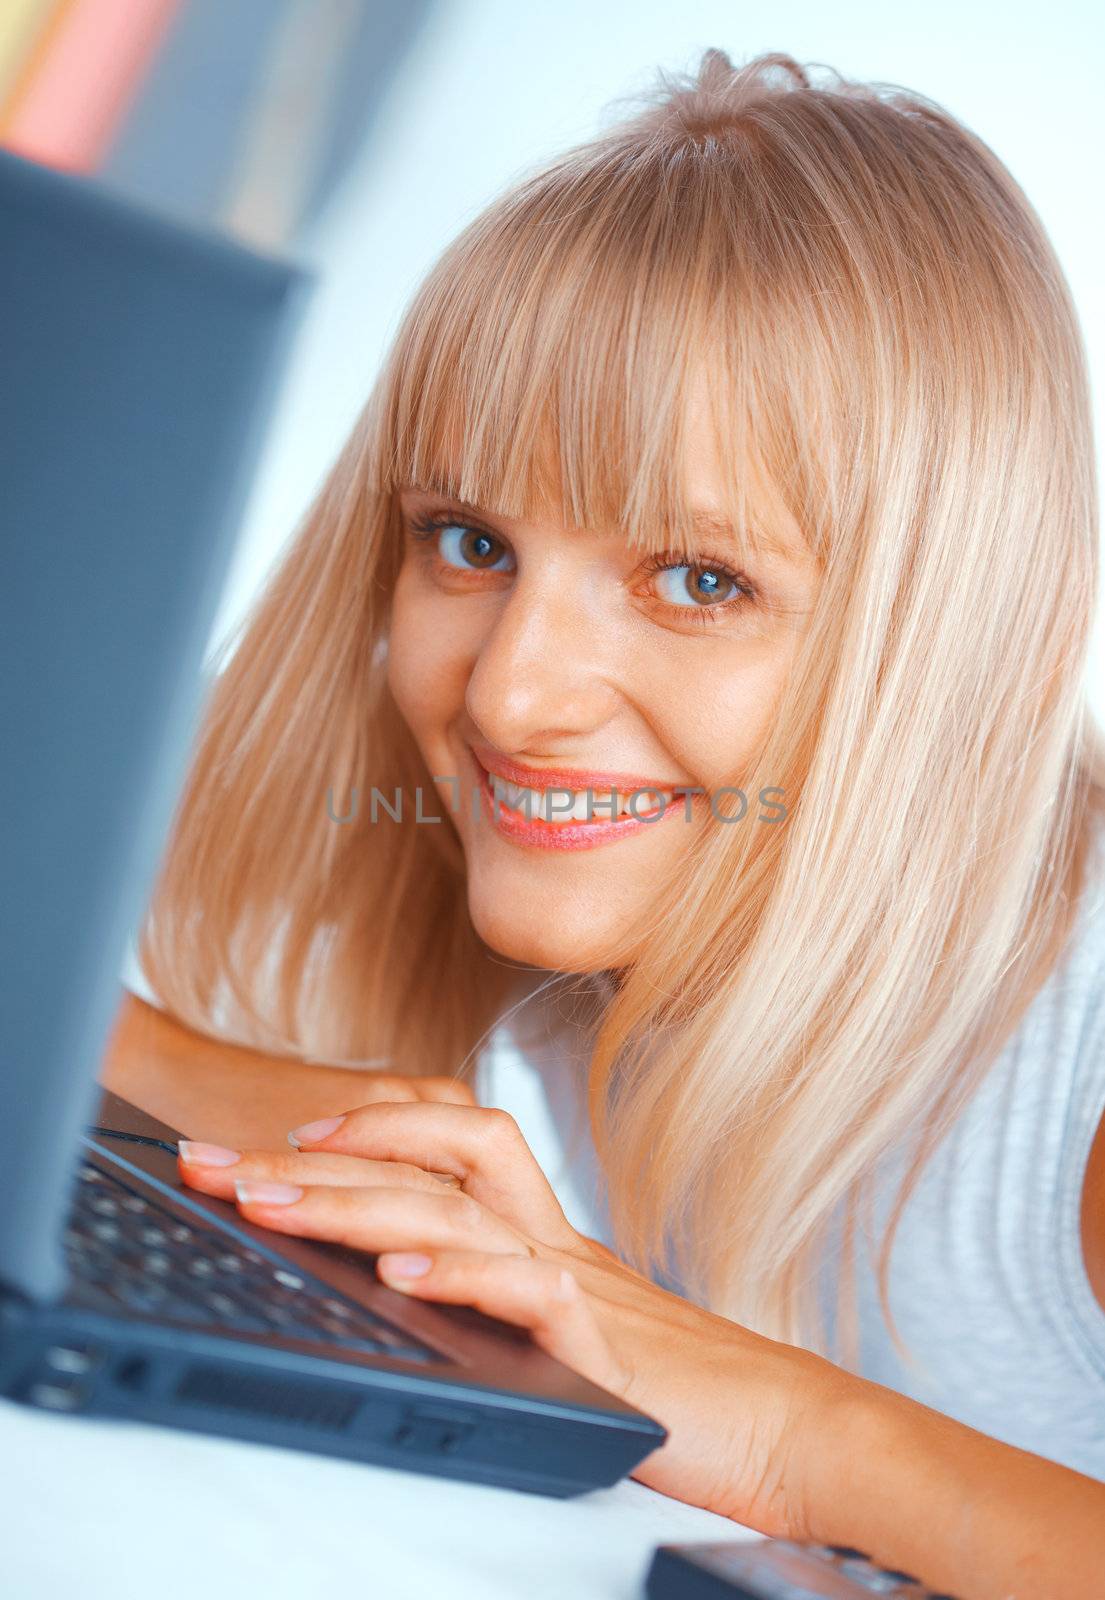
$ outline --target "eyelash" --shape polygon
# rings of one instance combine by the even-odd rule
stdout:
[[[742,573],[733,569],[723,561],[700,555],[697,560],[685,553],[669,550],[649,556],[644,569],[650,575],[676,567],[687,566],[693,570],[714,572],[732,582],[740,592],[735,596],[711,606],[680,606],[658,599],[656,603],[699,626],[709,627],[760,600],[758,588]],[[502,537],[479,523],[462,520],[456,516],[426,514],[408,521],[412,537],[419,542],[429,541],[434,534],[450,527],[458,527],[468,531],[483,533],[502,544]]]

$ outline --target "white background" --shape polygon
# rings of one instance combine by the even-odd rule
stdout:
[[[402,311],[420,280],[450,238],[520,172],[597,130],[609,101],[651,83],[655,69],[693,68],[706,46],[723,47],[736,64],[764,50],[785,50],[805,62],[824,62],[849,76],[899,83],[940,102],[991,145],[1038,209],[1070,281],[1089,350],[1102,441],[1101,394],[1105,376],[1105,290],[1102,277],[1101,170],[1105,139],[1105,9],[1095,0],[969,4],[959,0],[889,5],[883,0],[777,0],[768,7],[707,0],[441,0],[389,91],[372,141],[338,190],[303,252],[323,274],[303,329],[246,518],[239,548],[211,635],[212,651],[242,614],[317,488],[357,417]],[[1090,688],[1099,715],[1105,720],[1105,625],[1098,623]]]

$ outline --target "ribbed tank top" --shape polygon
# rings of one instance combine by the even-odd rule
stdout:
[[[875,1254],[904,1167],[902,1158],[884,1161],[871,1235],[861,1243],[858,1258],[860,1372],[991,1435],[1105,1480],[1105,1314],[1086,1273],[1081,1240],[1082,1191],[1091,1147],[1105,1112],[1105,852],[1099,832],[1094,861],[1065,956],[1036,995],[1016,1030],[926,1166],[905,1209],[891,1255],[888,1283],[891,1312],[912,1359],[906,1362],[894,1345],[878,1300]],[[821,1278],[822,1298],[831,1331],[835,1264],[830,1249]],[[831,1354],[839,1353],[833,1331]]]

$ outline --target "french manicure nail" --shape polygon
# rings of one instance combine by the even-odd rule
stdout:
[[[299,1149],[302,1143],[314,1143],[323,1140],[339,1128],[346,1118],[342,1115],[311,1121],[292,1130],[287,1134],[288,1142],[295,1148]]]
[[[188,1164],[207,1165],[221,1167],[233,1165],[240,1161],[242,1152],[215,1144],[180,1139],[178,1143],[178,1150],[183,1160]]]
[[[383,1276],[387,1277],[408,1278],[420,1277],[426,1274],[432,1265],[432,1258],[422,1253],[413,1253],[398,1252],[382,1254],[378,1259],[378,1266]]]
[[[236,1196],[239,1202],[247,1204],[287,1205],[295,1202],[302,1198],[304,1191],[302,1187],[286,1183],[265,1181],[235,1182]]]

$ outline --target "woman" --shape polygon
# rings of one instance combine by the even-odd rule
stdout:
[[[344,1240],[379,1254],[379,1276],[409,1294],[474,1306],[528,1327],[548,1352],[663,1421],[671,1436],[635,1476],[770,1534],[849,1544],[971,1600],[1097,1594],[1105,1533],[1105,1217],[1105,924],[1105,758],[1082,697],[1097,570],[1094,460],[1082,347],[1063,276],[1031,207],[991,151],[935,104],[899,89],[814,79],[783,54],[735,68],[713,49],[692,79],[667,79],[633,116],[519,183],[454,241],[415,298],[364,414],[215,687],[139,950],[159,1001],[183,1026],[238,1041],[198,1079],[185,1047],[143,1092],[136,1053],[120,1046],[109,1084],[184,1129],[228,1142],[182,1146],[181,1177],[275,1231]],[[584,1022],[576,1092],[586,1092],[614,1247],[571,1223],[512,1118],[470,1092],[487,1031],[560,989],[552,1035]],[[330,1070],[293,1061],[391,1065],[341,1092]],[[290,1150],[273,1151],[276,1106],[301,1111]],[[1079,1304],[1048,1274],[1059,1253],[1075,1273]],[[610,792],[647,791],[615,822]],[[219,1072],[217,1113],[198,1111]]]

